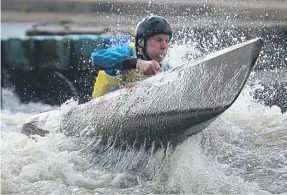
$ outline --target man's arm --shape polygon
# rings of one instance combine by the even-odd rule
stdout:
[[[135,57],[132,56],[132,48],[127,44],[119,44],[119,45],[106,49],[99,50],[92,53],[92,64],[96,66],[101,70],[114,70],[116,69],[121,71],[124,70],[133,69],[137,69],[142,73],[146,75],[151,75],[149,76],[156,74],[157,72],[161,72],[159,63],[154,60],[149,61],[143,60],[139,60]],[[114,73],[109,73],[112,74]]]
[[[106,49],[98,50],[92,53],[91,57],[92,59],[92,64],[96,66],[101,70],[107,70],[116,69],[121,70],[134,69],[136,68],[137,58],[132,56],[132,48],[127,44],[119,44],[119,45]]]

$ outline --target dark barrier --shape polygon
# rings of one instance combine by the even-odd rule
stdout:
[[[79,100],[81,103],[89,100],[92,92],[93,84],[97,75],[97,70],[91,64],[90,55],[95,50],[105,48],[117,43],[127,41],[130,37],[118,37],[90,35],[71,35],[67,36],[37,36],[20,39],[1,39],[1,51],[2,57],[1,61],[2,67],[2,87],[7,86],[9,82],[14,88],[22,102],[36,101],[42,101],[43,103],[59,105],[72,97]]]

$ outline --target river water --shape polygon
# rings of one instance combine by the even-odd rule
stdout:
[[[275,106],[270,108],[254,101],[252,96],[255,89],[263,86],[253,84],[257,82],[253,74],[239,97],[234,104],[215,121],[205,129],[174,148],[165,148],[155,151],[129,149],[122,151],[115,148],[109,148],[105,151],[99,153],[87,151],[80,147],[76,137],[67,137],[60,133],[51,133],[44,137],[36,137],[32,139],[21,133],[21,126],[28,117],[36,113],[57,108],[39,103],[22,104],[14,94],[12,89],[2,89],[1,132],[1,194],[149,194],[185,193],[190,194],[258,194],[287,193],[287,112],[282,113],[279,107]],[[192,45],[187,46],[174,44],[170,52],[171,65],[182,61],[185,55],[197,56],[199,51],[194,50]]]

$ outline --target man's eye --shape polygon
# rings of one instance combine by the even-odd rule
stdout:
[[[169,43],[169,39],[165,39],[160,38],[156,39],[155,40],[159,43],[160,43],[164,42]]]

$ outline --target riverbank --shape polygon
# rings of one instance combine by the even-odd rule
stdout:
[[[61,32],[67,30],[70,32],[75,32],[93,34],[102,34],[103,32],[126,33],[130,34],[134,32],[136,24],[146,15],[131,16],[127,15],[119,15],[111,13],[91,14],[75,14],[43,12],[23,13],[8,11],[2,11],[2,27],[5,28],[5,23],[31,23],[31,26],[26,29],[34,34],[34,30],[46,32]],[[202,27],[206,28],[223,27],[229,28],[238,27],[249,27],[272,26],[287,26],[287,22],[282,21],[256,20],[237,19],[233,18],[226,19],[222,18],[209,18],[203,17],[203,18],[191,16],[187,16],[183,17],[167,17],[167,18],[175,30],[180,31],[184,28],[189,28]],[[68,29],[64,28],[68,27]]]
[[[164,2],[157,0],[152,1],[148,0],[112,0],[108,1],[104,0],[52,0],[48,1],[44,0],[39,1],[33,0],[3,0],[1,3],[2,9],[1,18],[1,22],[34,22],[40,25],[51,24],[62,24],[66,23],[76,26],[110,27],[119,29],[126,28],[132,30],[136,23],[144,17],[150,14],[159,14],[165,17],[172,23],[174,27],[211,26],[218,25],[222,26],[261,25],[269,25],[281,23],[286,23],[287,19],[287,2],[280,0],[273,1],[271,5],[267,0],[253,0],[246,2],[242,0],[228,0],[224,1],[216,0],[207,0],[203,1],[195,0],[165,0]]]

